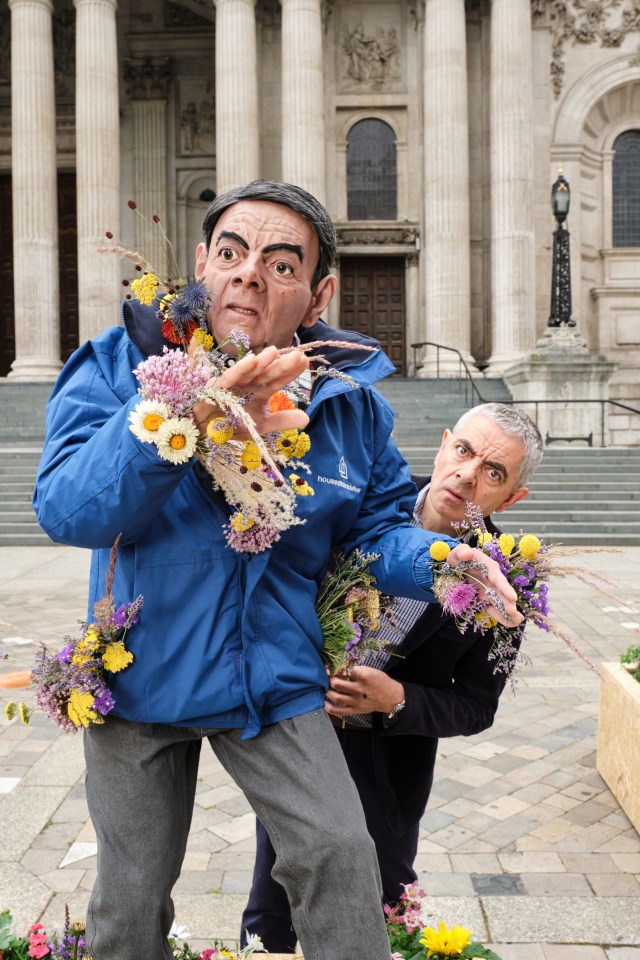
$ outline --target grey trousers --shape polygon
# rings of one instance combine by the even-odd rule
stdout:
[[[180,873],[191,822],[201,741],[206,736],[220,762],[239,786],[266,827],[277,854],[272,876],[286,889],[305,960],[389,960],[390,953],[381,906],[381,888],[374,846],[367,832],[360,802],[332,726],[322,710],[266,727],[256,739],[242,741],[238,730],[216,731],[136,723],[109,717],[104,725],[93,725],[84,733],[88,804],[98,841],[97,878],[87,912],[87,947],[94,960],[171,960],[167,938],[175,914],[170,893]]]

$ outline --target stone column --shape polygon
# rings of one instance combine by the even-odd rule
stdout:
[[[214,0],[216,8],[215,68],[216,72],[216,146],[217,192],[222,192],[230,187],[243,185],[259,176],[260,169],[258,92],[255,0]]]
[[[169,56],[159,59],[129,60],[125,66],[125,79],[132,106],[133,128],[134,197],[140,209],[148,220],[157,214],[165,232],[167,228],[167,96],[171,73],[171,62]],[[162,240],[160,232],[147,227],[141,218],[136,217],[135,246],[164,277],[176,272],[167,243]]]
[[[79,335],[81,343],[119,321],[120,279],[120,263],[115,256],[97,253],[95,248],[105,244],[105,232],[109,229],[117,238],[120,234],[120,153],[117,43],[115,15],[118,0],[74,0],[76,11],[76,140],[78,240]]]
[[[469,174],[466,33],[465,0],[426,0],[424,29],[424,151],[425,207],[424,249],[427,339],[459,350],[468,364],[473,363],[470,353],[470,283]],[[459,361],[455,354],[441,352],[440,357],[440,373],[458,375]],[[432,375],[436,369],[435,350],[428,348],[425,362],[420,372],[421,377]]]
[[[489,368],[491,374],[498,375],[534,346],[536,340],[535,317],[535,245],[533,221],[532,41],[530,0],[491,0],[491,56],[490,101],[492,277],[492,351]]]
[[[282,179],[302,186],[324,203],[326,194],[324,102],[321,0],[281,0],[282,12]]]
[[[53,380],[60,368],[56,142],[52,20],[53,5],[51,0],[10,0],[11,18],[12,173],[13,253],[16,355],[9,377],[22,380]]]
[[[418,372],[414,366],[414,354],[410,344],[418,342],[423,338],[420,328],[420,310],[419,255],[417,251],[406,255],[405,260],[405,280],[406,340],[405,351],[407,359],[408,376],[419,376]]]

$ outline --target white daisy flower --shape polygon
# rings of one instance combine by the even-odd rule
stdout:
[[[238,959],[243,958],[243,960],[249,960],[256,951],[266,952],[266,949],[259,935],[249,934],[249,930],[245,930],[245,933],[247,940],[246,946],[238,953]]]
[[[165,403],[154,400],[142,400],[129,415],[131,432],[141,441],[149,443],[157,443],[159,429],[172,415],[170,407]]]
[[[187,418],[178,418],[174,417],[165,421],[160,427],[156,436],[157,447],[159,456],[175,464],[180,464],[189,460],[193,456],[200,435],[193,421]]]

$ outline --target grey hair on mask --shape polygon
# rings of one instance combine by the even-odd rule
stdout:
[[[325,207],[311,193],[296,185],[277,181],[261,179],[253,181],[245,186],[233,188],[217,196],[210,206],[204,218],[202,226],[205,244],[208,251],[215,225],[224,211],[236,203],[247,201],[267,201],[287,206],[310,224],[316,234],[319,244],[319,259],[311,283],[312,290],[322,278],[328,275],[335,260],[337,244],[335,228]]]
[[[523,486],[533,474],[540,463],[543,453],[543,441],[538,429],[529,416],[514,406],[495,402],[491,402],[472,407],[459,418],[452,431],[455,435],[469,419],[476,416],[483,416],[495,422],[504,433],[517,439],[521,442],[524,448],[524,456],[514,482],[514,489]]]

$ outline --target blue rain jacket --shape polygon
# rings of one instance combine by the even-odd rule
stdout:
[[[104,595],[110,549],[117,535],[123,532],[113,588],[117,604],[144,595],[140,623],[129,632],[126,643],[136,658],[131,666],[113,676],[114,714],[129,720],[208,728],[242,728],[244,738],[258,734],[260,727],[323,707],[327,679],[320,655],[322,636],[313,605],[332,550],[360,549],[381,554],[372,569],[383,592],[432,601],[428,548],[436,537],[410,524],[416,489],[392,438],[393,411],[372,384],[394,370],[380,349],[373,353],[344,348],[321,351],[362,386],[357,389],[336,379],[320,378],[308,407],[311,450],[305,457],[315,495],[298,499],[297,513],[307,523],[289,529],[270,550],[258,555],[240,555],[227,546],[222,529],[230,511],[196,460],[179,466],[160,459],[154,445],[141,442],[129,430],[129,415],[139,401],[133,369],[148,355],[161,352],[163,343],[154,309],[124,303],[123,326],[111,328],[79,348],[62,370],[47,407],[47,433],[33,501],[39,522],[54,541],[92,549],[88,618],[95,602]],[[356,343],[365,339],[353,332],[335,331],[320,321],[312,328],[298,331],[302,341],[345,339]]]

